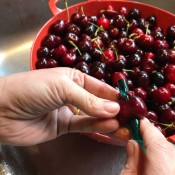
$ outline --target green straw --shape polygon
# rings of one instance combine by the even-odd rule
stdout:
[[[132,133],[133,139],[138,142],[141,147],[143,151],[143,152],[147,152],[146,151],[142,138],[140,134],[140,121],[136,118],[134,118],[130,120],[130,126]],[[120,92],[122,96],[125,100],[129,100],[129,98],[127,94],[127,93],[129,90],[125,79],[122,79],[118,80],[118,87]]]

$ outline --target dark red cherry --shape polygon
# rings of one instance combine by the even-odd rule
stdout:
[[[97,24],[99,26],[103,27],[104,30],[106,30],[109,26],[110,23],[108,19],[104,17],[102,17],[98,19]]]
[[[114,72],[112,75],[112,83],[113,87],[116,87],[118,83],[118,80],[123,79],[125,79],[125,77],[123,73],[119,72]]]
[[[48,68],[47,60],[44,58],[40,58],[42,59],[37,60],[36,65],[36,69],[41,69]]]
[[[163,111],[163,112],[159,117],[159,119],[160,123],[167,124],[169,124],[169,127],[167,127],[167,125],[163,127],[166,128],[166,132],[167,136],[169,136],[173,134],[174,134],[175,130],[175,125],[174,127],[175,119],[175,111],[173,109],[169,108]]]
[[[170,92],[171,96],[175,96],[175,84],[171,83],[167,83],[165,86]]]
[[[157,23],[157,18],[156,17],[152,15],[152,16],[147,17],[146,20],[147,21],[149,25],[149,29],[151,29],[151,30],[156,27]]]
[[[97,16],[88,16],[88,21],[92,23],[96,24],[97,20],[98,20]]]
[[[144,31],[146,31],[147,25],[148,25],[145,19],[144,18],[140,18],[137,20],[138,26],[138,27],[142,29]]]
[[[65,43],[70,45],[69,41],[70,43],[70,41],[74,43],[74,44],[78,44],[79,40],[79,38],[76,34],[72,33],[67,33],[64,39]]]
[[[133,35],[132,39],[133,38],[139,39],[138,38],[140,37],[138,36],[144,35],[144,31],[143,30],[139,28],[136,28],[132,30],[131,33],[130,37]]]
[[[175,83],[175,65],[171,64],[167,66],[164,71],[165,71],[165,76],[166,82],[173,83]]]
[[[144,59],[150,59],[154,60],[155,58],[155,54],[152,52],[145,52],[143,58]]]
[[[64,66],[73,67],[75,62],[76,62],[77,58],[76,54],[72,53],[67,53],[63,55],[61,60]]]
[[[131,67],[136,67],[140,65],[141,61],[141,57],[137,54],[133,54],[129,56],[128,61],[128,65]]]
[[[89,74],[90,73],[90,69],[89,65],[85,62],[81,61],[83,62],[79,62],[77,63],[75,68],[79,70],[84,73]]]
[[[142,71],[141,71],[137,73],[134,79],[134,84],[135,82],[136,87],[140,87],[144,88],[144,89],[148,87],[150,83],[150,79],[147,73],[148,72]]]
[[[136,41],[139,46],[140,47],[147,50],[151,48],[154,43],[154,39],[151,35],[145,34],[144,34],[140,36]]]
[[[128,16],[129,19],[139,19],[141,17],[141,13],[139,9],[135,8],[131,10],[130,9]]]
[[[173,64],[175,64],[175,49],[171,50],[168,51],[169,58],[169,62]]]
[[[94,77],[98,79],[104,79],[105,77],[105,72],[104,68],[98,66],[92,65],[90,72],[90,74]]]
[[[163,33],[161,32],[156,32],[152,34],[155,40],[165,40],[165,37]]]
[[[78,46],[81,51],[84,52],[89,52],[90,51],[92,46],[91,47],[91,42],[87,40],[82,40],[84,41],[79,42]]]
[[[49,55],[49,49],[46,47],[42,47],[38,49],[37,52],[37,57],[40,58],[47,58]]]
[[[124,7],[119,8],[118,12],[120,12],[118,13],[126,18],[127,18],[128,14],[128,9],[127,8],[123,6]]]
[[[78,21],[79,28],[80,27],[84,28],[87,27],[89,25],[89,21],[88,16],[82,15],[81,15]]]
[[[99,38],[96,38],[92,40],[91,43],[93,48],[97,48],[97,49],[105,47],[104,46],[104,45],[103,41]]]
[[[78,24],[78,22],[81,16],[81,14],[77,13],[73,13],[71,16],[71,22],[77,24]]]
[[[52,49],[56,47],[61,44],[61,38],[57,36],[57,37],[54,35],[46,35],[42,41],[41,45],[44,47],[46,47],[50,49]]]
[[[137,47],[134,40],[132,39],[125,39],[123,43],[121,48],[121,52],[125,55],[129,54],[133,54],[137,51]]]
[[[48,58],[47,65],[48,63],[48,68],[52,68],[57,67],[59,66],[58,62],[54,59],[50,58],[49,60]]]
[[[166,40],[156,40],[153,45],[153,46],[155,50],[164,49],[168,49],[169,47],[169,46]]]
[[[170,98],[170,93],[168,89],[164,87],[161,87],[157,89],[152,92],[152,99],[156,102],[160,104],[166,103]]]
[[[119,15],[116,15],[115,19],[114,17],[114,22],[113,22],[115,27],[119,28],[123,28],[126,27],[127,23],[125,18],[121,15],[117,14]]]
[[[92,24],[91,24],[87,25],[87,26],[84,31],[86,34],[90,36],[94,34],[97,29],[98,28],[94,25]]]
[[[144,102],[141,98],[135,96],[131,96],[129,100],[121,100],[119,101],[120,109],[119,114],[116,116],[119,121],[123,123],[124,123],[128,122],[131,118],[135,118],[136,117],[140,119],[146,116],[147,112],[147,108]]]
[[[115,57],[114,56],[114,52],[110,49],[105,49],[103,52],[102,56],[101,54],[101,61],[107,64],[111,63],[112,62],[113,62]]]
[[[99,36],[104,43],[108,43],[109,41],[109,34],[107,32],[103,31],[101,31],[100,33],[99,31]]]
[[[110,36],[110,37],[115,38],[117,37],[119,33],[119,29],[116,27],[110,27],[108,30],[108,32]]]
[[[159,87],[164,85],[165,83],[165,78],[163,74],[163,73],[155,71],[150,75],[151,83],[154,84]]]
[[[82,34],[80,37],[79,41],[81,41],[86,40],[91,41],[91,37],[90,36],[86,34]]]
[[[62,36],[64,34],[66,26],[66,22],[63,20],[59,20],[57,21],[53,24],[51,25],[49,30],[51,34],[58,35]]]
[[[90,54],[86,52],[84,53],[78,57],[78,61],[83,62],[89,63],[93,61],[93,60]]]
[[[175,39],[175,25],[171,25],[173,26],[168,27],[167,32],[167,37],[171,39]]]
[[[152,111],[148,111],[147,115],[145,117],[149,119],[150,121],[157,122],[158,118],[157,114],[156,113]]]
[[[129,30],[131,31],[137,28],[138,27],[138,23],[137,20],[133,19],[132,18],[129,22]]]
[[[169,55],[167,50],[163,49],[161,49],[157,51],[156,56],[156,63],[166,65],[164,64],[168,63],[169,59]]]
[[[122,55],[118,55],[117,58],[116,57],[111,65],[112,68],[116,71],[122,71],[126,66],[127,62],[126,57],[125,57]]]
[[[80,27],[77,26],[77,25],[70,22],[66,24],[66,32],[69,33],[73,33],[77,35],[77,36],[80,35],[81,31]]]
[[[53,57],[56,59],[61,59],[62,56],[67,53],[67,49],[66,46],[65,46],[61,44],[62,45],[60,45],[56,48],[54,49],[53,53]]]
[[[92,59],[99,60],[100,60],[100,58],[102,54],[102,53],[99,49],[95,48],[91,48],[90,52],[92,57],[94,58]]]
[[[154,60],[149,58],[147,59],[144,58],[141,62],[141,70],[147,72],[148,73],[152,73],[156,68],[155,61]]]
[[[134,91],[136,96],[141,97],[139,98],[143,98],[141,99],[145,101],[147,98],[147,92],[142,88],[135,88]]]

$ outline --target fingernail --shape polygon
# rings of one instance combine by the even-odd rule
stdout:
[[[144,116],[143,121],[150,123],[150,121],[145,117]]]
[[[108,101],[104,101],[104,109],[108,112],[112,113],[116,113],[117,114],[119,110],[119,108],[120,108],[118,103],[116,102]]]

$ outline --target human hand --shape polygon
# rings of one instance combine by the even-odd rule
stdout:
[[[6,77],[0,79],[0,94],[1,98],[0,105],[0,142],[3,142],[16,145],[31,145],[47,141],[55,138],[60,135],[70,132],[90,132],[110,133],[117,130],[119,126],[118,121],[113,118],[119,112],[119,106],[117,101],[118,91],[106,84],[77,70],[68,68],[56,68],[54,69],[38,70],[29,72],[16,74]],[[79,115],[74,115],[75,107],[84,112]]]
[[[136,141],[132,140],[128,141],[127,148],[127,160],[123,170],[122,171],[120,175],[174,175],[175,173],[175,168],[174,164],[175,160],[175,147],[169,142],[166,139],[159,130],[155,127],[146,119],[140,121],[140,130],[146,149],[146,153],[143,153],[140,147]]]

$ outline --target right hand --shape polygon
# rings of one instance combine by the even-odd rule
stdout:
[[[140,128],[141,133],[146,149],[146,153],[143,153],[140,147],[136,141],[132,140],[128,141],[127,148],[127,160],[123,170],[122,171],[120,175],[175,175],[175,164],[174,166],[175,158],[175,147],[169,142],[166,139],[156,127],[147,120],[146,119],[142,120],[141,119]]]

